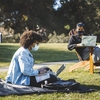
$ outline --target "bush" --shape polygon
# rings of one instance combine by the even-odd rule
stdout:
[[[46,39],[45,38],[43,42],[46,43],[44,42],[51,43],[67,43],[69,38],[68,37],[67,35],[66,37],[64,33],[60,34],[62,35],[57,35],[55,31],[53,34],[51,33],[48,35]],[[16,34],[7,36],[4,36],[3,34],[2,38],[2,42],[5,43],[19,43],[20,38],[21,34],[19,33]]]
[[[67,43],[69,38],[68,37],[67,35],[66,37],[64,33],[60,35],[55,34],[57,33],[52,34],[54,35],[50,34],[49,33],[48,40],[47,42],[50,43]]]
[[[19,33],[14,35],[8,36],[3,36],[2,38],[2,42],[5,43],[19,43],[20,38],[20,34]]]

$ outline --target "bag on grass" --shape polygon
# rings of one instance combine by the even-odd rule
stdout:
[[[43,88],[46,88],[56,90],[79,90],[80,88],[80,83],[76,82],[74,79],[70,79],[68,80],[60,80],[56,82],[50,83],[44,85]]]

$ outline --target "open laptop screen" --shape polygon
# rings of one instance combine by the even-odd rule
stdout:
[[[97,36],[82,36],[82,42],[81,40],[82,45],[87,46],[95,46],[96,44]]]

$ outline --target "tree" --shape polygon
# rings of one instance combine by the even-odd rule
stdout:
[[[65,33],[67,35],[70,30],[76,26],[76,23],[81,22],[85,23],[85,28],[87,33],[93,33],[98,34],[100,31],[99,32],[100,26],[100,0],[60,0],[61,6],[56,11],[53,7],[54,2],[55,4],[55,0],[19,0],[21,1],[15,0],[0,0],[0,22],[4,22],[4,26],[13,28],[15,31],[15,33],[21,32],[25,30],[25,27],[27,27],[30,29],[35,29],[35,27],[38,23],[38,25],[45,28],[50,32],[56,31],[57,34]]]
[[[100,8],[99,4],[100,6],[100,1],[98,0],[68,0],[70,1],[66,0],[60,0],[62,4],[62,8],[60,8],[61,15],[62,13],[64,18],[65,15],[66,18],[65,23],[69,25],[71,29],[72,28],[76,26],[73,26],[77,24],[75,23],[81,22],[85,23],[85,28],[88,34],[89,33],[94,33],[99,32],[100,26]]]
[[[49,1],[45,0],[19,0],[21,1],[15,0],[0,0],[0,22],[4,22],[4,26],[6,27],[10,27],[17,31],[18,32],[22,31],[26,28],[24,27],[28,27],[30,29],[34,29],[35,25],[38,24],[43,24],[44,26],[43,20],[45,19],[46,21],[53,9],[53,0],[47,0]]]

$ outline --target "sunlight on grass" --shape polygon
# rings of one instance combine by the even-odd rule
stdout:
[[[67,67],[65,69],[58,77],[65,80],[71,79],[75,79],[78,82],[85,85],[89,85],[87,86],[90,87],[98,90],[98,91],[90,93],[55,93],[39,94],[23,95],[18,96],[16,95],[7,96],[3,97],[0,97],[0,100],[100,100],[99,98],[100,98],[100,73],[97,72],[100,72],[100,71],[95,71],[95,73],[94,74],[90,74],[89,71],[80,70],[80,69],[73,72],[68,72],[68,68],[73,64],[67,64]],[[57,65],[51,65],[50,68],[55,72],[61,65],[61,64]],[[3,73],[0,73],[0,77],[3,79],[5,79],[5,77],[7,73],[7,72]]]
[[[95,70],[94,74],[90,74],[90,72],[88,71],[84,71],[83,68],[78,69],[72,72],[68,72],[68,68],[73,64],[66,64],[66,68],[64,70],[58,77],[65,80],[71,79],[75,79],[78,82],[85,85],[89,85],[87,86],[97,90],[96,92],[88,93],[53,93],[41,94],[23,95],[17,96],[19,95],[13,95],[2,97],[0,97],[0,100],[100,100],[100,70]],[[48,62],[55,61],[59,61],[76,60],[77,58],[75,51],[68,51],[67,48],[67,44],[65,43],[59,43],[61,44],[53,43],[40,43],[40,49],[36,52],[32,52],[32,55],[33,53],[35,59],[35,63]],[[0,67],[8,66],[10,63],[10,61],[14,53],[20,46],[19,44],[11,43],[2,43],[4,44],[0,44]],[[61,65],[62,64],[59,64],[55,65],[50,65],[49,67],[55,72]],[[1,72],[0,74],[0,78],[4,79],[4,81],[7,74],[7,72]]]
[[[100,71],[95,71],[95,73],[94,74],[90,74],[89,71],[85,71],[80,69],[73,72],[68,72],[68,68],[73,64],[67,64],[65,69],[64,70],[58,77],[65,80],[71,79],[75,79],[78,82],[85,85],[89,85],[87,86],[90,87],[98,90],[98,91],[90,93],[82,93],[84,94],[80,93],[54,93],[40,94],[24,95],[20,96],[14,95],[2,97],[0,97],[0,100],[99,100],[100,96],[100,73],[97,72],[100,72]],[[58,65],[53,65],[49,66],[55,73],[56,71],[61,65],[62,64],[60,64]],[[0,73],[0,78],[4,79],[4,81],[7,73],[7,72],[2,73],[4,72]]]

